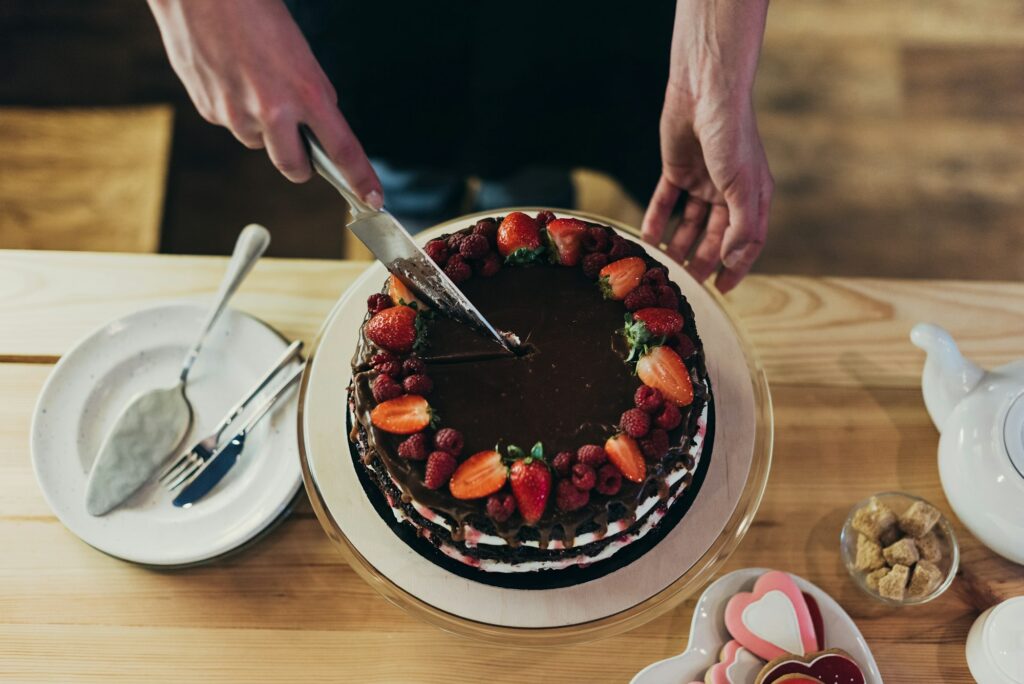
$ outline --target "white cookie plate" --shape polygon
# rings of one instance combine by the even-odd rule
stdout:
[[[631,684],[684,684],[695,681],[704,681],[705,672],[718,661],[721,649],[731,638],[725,626],[725,605],[732,596],[742,591],[751,591],[755,580],[769,570],[764,568],[744,568],[724,575],[707,588],[696,603],[689,633],[690,637],[685,651],[678,655],[652,664],[642,670],[631,680]],[[882,684],[882,679],[870,648],[855,623],[840,605],[828,594],[807,580],[791,574],[801,591],[811,595],[816,601],[821,612],[824,627],[826,648],[838,648],[848,652],[863,670],[867,684]]]

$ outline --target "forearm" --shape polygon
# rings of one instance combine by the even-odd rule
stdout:
[[[768,0],[678,0],[672,39],[670,73],[665,103],[696,110],[703,106],[744,105],[750,102],[765,26]]]

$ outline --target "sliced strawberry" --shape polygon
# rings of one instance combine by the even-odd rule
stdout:
[[[510,468],[510,484],[520,512],[525,522],[529,524],[533,524],[539,521],[543,515],[549,498],[552,486],[552,475],[547,465],[542,459],[542,448],[538,442],[529,456],[516,460]]]
[[[416,319],[417,314],[414,309],[404,306],[395,306],[376,313],[368,322],[365,327],[366,336],[373,342],[379,346],[390,351],[403,354],[411,351],[417,339]]]
[[[397,278],[392,273],[387,280],[387,292],[395,306],[401,305],[408,306],[415,304],[412,308],[422,312],[427,308],[412,292],[407,285]]]
[[[498,252],[508,261],[514,263],[526,263],[537,260],[543,252],[543,246],[541,242],[539,225],[536,220],[522,212],[512,212],[506,216],[498,228],[497,238]]]
[[[652,335],[660,337],[667,337],[681,331],[684,323],[684,318],[678,311],[666,308],[651,307],[638,310],[633,313],[633,319],[643,324]]]
[[[380,403],[371,411],[371,422],[377,428],[392,434],[409,435],[419,432],[430,425],[432,417],[431,407],[423,397],[409,394]]]
[[[640,284],[643,275],[646,270],[646,263],[639,257],[627,257],[613,262],[602,268],[599,274],[600,285],[605,297],[614,300],[622,300],[635,288]]]
[[[664,398],[679,406],[689,405],[693,399],[693,388],[689,372],[685,364],[677,353],[667,346],[657,346],[649,349],[638,361],[636,367],[637,374],[643,383],[660,391]]]
[[[625,434],[618,434],[608,439],[605,445],[605,450],[611,463],[616,466],[625,478],[636,483],[642,483],[646,476],[646,464],[641,449],[634,439]]]
[[[578,264],[581,258],[582,240],[588,232],[588,227],[582,220],[571,218],[557,218],[548,223],[546,229],[552,256],[557,263],[568,266],[574,266]]]
[[[452,476],[449,486],[452,495],[458,499],[475,499],[489,496],[503,487],[508,477],[508,470],[503,461],[501,454],[497,451],[490,450],[479,452],[469,457],[460,465]]]

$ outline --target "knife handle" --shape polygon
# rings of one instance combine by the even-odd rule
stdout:
[[[341,172],[327,154],[312,131],[306,125],[300,125],[300,132],[306,143],[314,170],[334,187],[341,194],[351,207],[353,218],[366,214],[377,213],[374,209],[365,203],[351,188]]]

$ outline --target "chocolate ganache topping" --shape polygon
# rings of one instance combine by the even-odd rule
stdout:
[[[584,444],[602,445],[617,432],[620,416],[633,406],[633,395],[641,383],[627,359],[629,351],[624,333],[624,303],[604,298],[596,282],[581,270],[543,262],[504,267],[491,277],[473,277],[459,284],[461,289],[497,329],[513,333],[524,343],[518,356],[511,356],[493,341],[462,324],[436,315],[426,321],[426,348],[419,353],[434,384],[428,403],[443,425],[457,428],[465,438],[464,455],[514,444],[527,448],[540,441],[549,460],[560,451],[574,451]],[[680,425],[669,431],[670,449],[658,462],[648,461],[644,482],[625,481],[614,497],[592,496],[586,506],[570,511],[559,510],[553,495],[540,520],[528,527],[518,515],[500,523],[486,516],[485,499],[462,500],[454,498],[445,486],[434,490],[424,484],[423,463],[399,457],[398,446],[404,437],[375,428],[369,415],[376,404],[370,386],[376,375],[371,360],[378,349],[362,331],[353,363],[354,377],[352,388],[353,440],[365,444],[364,465],[378,458],[399,488],[404,503],[414,501],[447,517],[452,524],[452,539],[460,539],[463,525],[495,532],[512,545],[535,538],[544,549],[552,537],[570,545],[581,525],[602,533],[610,520],[632,520],[640,503],[656,495],[664,499],[670,494],[665,477],[686,463],[688,449],[707,396],[706,372],[691,309],[674,284],[669,284],[679,297],[685,335],[693,341],[693,353],[685,360],[694,386],[694,402],[683,408]],[[635,245],[632,254],[641,256],[650,266],[659,266]]]

